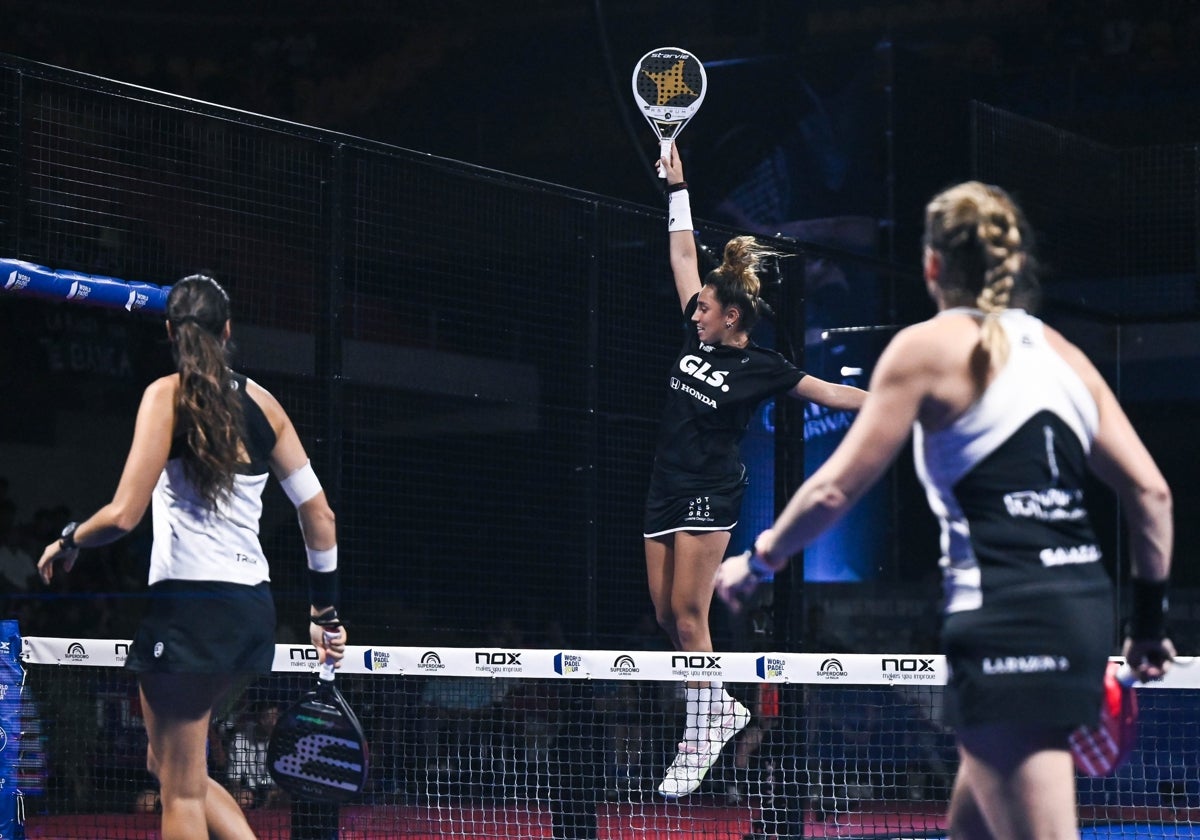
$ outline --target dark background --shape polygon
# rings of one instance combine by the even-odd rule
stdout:
[[[646,167],[655,150],[649,128],[631,106],[630,75],[637,58],[653,47],[677,44],[697,54],[709,69],[709,98],[684,135],[701,191],[716,188],[778,145],[787,153],[795,218],[873,211],[891,185],[874,175],[887,171],[881,141],[889,131],[923,175],[898,167],[896,219],[913,220],[930,182],[938,186],[968,176],[965,103],[971,97],[1116,145],[1166,144],[1197,139],[1200,13],[1195,2],[1102,0],[911,0],[907,2],[723,0],[593,0],[362,2],[160,3],[20,2],[4,0],[0,49],[11,54],[633,201],[656,199]]]
[[[919,1],[907,2],[598,2],[288,3],[166,5],[161,3],[1,2],[0,52],[356,137],[622,201],[657,207],[662,199],[651,169],[657,140],[633,107],[629,78],[637,58],[654,47],[677,44],[697,54],[708,66],[709,96],[681,139],[697,217],[740,231],[783,234],[830,249],[827,263],[846,253],[916,273],[922,205],[935,190],[980,171],[983,142],[970,105],[978,101],[1113,150],[1166,148],[1195,142],[1200,135],[1200,3]],[[1155,299],[1151,288],[1195,288],[1194,204],[1144,199],[1165,217],[1182,219],[1183,259],[1157,235],[1123,243],[1100,234],[1137,207],[1106,206],[1104,184],[1089,184],[1086,161],[1079,182],[1060,184],[1044,144],[1024,170],[1008,148],[1007,169],[1029,213],[1047,255],[1048,316],[1070,315],[1091,326],[1131,325],[1160,340],[1159,320],[1196,319],[1195,297]],[[1176,448],[1196,400],[1194,367],[1171,362],[1159,347],[1124,368],[1132,412],[1183,501],[1193,498],[1194,444]],[[895,326],[931,312],[919,283],[879,281],[862,295],[848,266],[823,272],[817,251],[805,299],[809,326]],[[481,260],[479,219],[467,194],[461,231],[441,223],[435,235],[458,240],[445,256],[416,241],[382,242],[380,267],[393,260],[437,277],[455,259],[478,266],[452,275],[464,294],[476,291],[499,312],[509,305],[485,258],[528,246],[520,237],[490,243]],[[161,347],[132,349],[119,317],[104,319],[104,345],[130,353],[126,381],[141,383],[162,360]],[[13,305],[6,316],[49,352],[77,330],[69,315],[45,323]],[[933,527],[919,495],[905,492],[888,528],[928,536]],[[125,276],[119,255],[105,265],[102,235],[91,252],[58,265]],[[469,487],[490,443],[484,438],[465,448],[453,487]],[[914,568],[931,570],[932,554],[923,550],[890,569],[887,587],[914,582]],[[295,326],[309,310],[270,298],[262,323]],[[666,311],[672,295],[665,275],[627,305]],[[411,303],[393,290],[369,288],[391,319],[412,319]],[[519,500],[490,498],[498,517],[527,517],[530,533],[541,523]],[[454,586],[487,598],[492,579],[456,575]],[[32,423],[8,409],[4,423],[27,437],[51,426]],[[104,424],[96,417],[95,433],[108,441],[127,433],[126,417]],[[130,405],[131,395],[98,385],[88,397]],[[304,252],[306,232],[296,224],[279,247]],[[437,548],[423,545],[416,551],[433,575],[442,568]],[[635,534],[618,561],[637,580]],[[346,519],[388,516],[386,495],[378,493],[379,512],[346,511]],[[856,628],[861,588],[838,617]],[[622,612],[638,615],[645,592],[629,590]],[[406,396],[388,410],[422,412],[424,405]],[[662,358],[673,349],[665,331],[648,356]],[[248,262],[272,271],[281,254],[263,254]],[[564,255],[562,283],[580,268],[576,255]],[[515,542],[503,554],[515,569],[526,546]],[[1097,272],[1118,291],[1108,294],[1092,284]],[[643,472],[621,494],[637,500]],[[544,239],[566,242],[565,231],[541,230]],[[1101,361],[1107,375],[1117,373],[1116,354]],[[473,331],[504,327],[481,316]],[[449,472],[432,450],[427,469]],[[442,329],[440,341],[474,334]],[[381,178],[378,205],[393,200]],[[394,215],[421,215],[421,207],[400,207]],[[522,338],[504,335],[502,344],[523,348]],[[1121,265],[1108,259],[1119,243]],[[541,328],[570,332],[561,322]]]

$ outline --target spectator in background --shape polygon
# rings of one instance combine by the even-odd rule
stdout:
[[[15,524],[16,506],[10,499],[0,496],[0,590],[9,593],[23,593],[28,591],[36,576],[36,564],[32,556],[18,542]]]
[[[282,793],[270,775],[267,763],[267,750],[271,735],[280,717],[281,710],[278,704],[264,701],[256,704],[252,712],[234,734],[228,750],[226,770],[231,792],[243,807],[268,807],[279,802]]]

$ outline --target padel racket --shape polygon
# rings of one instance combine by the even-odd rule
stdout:
[[[1070,749],[1077,769],[1089,777],[1100,777],[1113,774],[1131,755],[1137,741],[1137,705],[1135,692],[1132,687],[1136,680],[1133,670],[1126,664],[1109,663],[1106,670],[1099,722],[1096,726],[1080,726],[1070,734]]]
[[[706,74],[703,66],[693,54],[680,48],[666,47],[650,51],[638,61],[633,73],[632,82],[633,93],[639,109],[650,124],[660,142],[660,157],[669,157],[671,144],[696,112],[704,99],[706,87]],[[660,167],[659,176],[665,177]]]
[[[297,798],[315,801],[343,802],[363,791],[368,777],[369,757],[368,746],[361,724],[334,683],[334,663],[329,660],[320,667],[317,684],[282,715],[268,742],[267,762],[270,775],[281,788]]]

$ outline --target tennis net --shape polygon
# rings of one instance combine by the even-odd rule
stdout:
[[[898,654],[682,653],[655,651],[350,646],[337,682],[364,725],[371,745],[371,783],[361,799],[339,808],[287,801],[264,772],[263,753],[273,714],[311,686],[316,666],[310,646],[280,644],[271,674],[237,685],[210,731],[209,772],[236,794],[260,838],[594,838],[944,837],[944,812],[957,759],[940,711],[946,664],[939,656]],[[29,838],[146,838],[158,835],[154,783],[144,769],[145,740],[134,681],[122,668],[128,640],[24,638],[18,771]],[[1110,778],[1079,778],[1080,817],[1087,836],[1199,836],[1200,683],[1184,664],[1159,686],[1139,690],[1141,744],[1132,761]],[[755,718],[724,750],[696,794],[668,802],[654,793],[683,728],[685,680],[719,680],[753,712]]]

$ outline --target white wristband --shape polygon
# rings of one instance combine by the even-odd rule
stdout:
[[[335,545],[329,549],[323,550],[312,549],[306,546],[306,551],[309,571],[325,573],[337,570],[337,546]]]
[[[690,207],[690,201],[688,190],[682,189],[668,194],[668,232],[694,230]]]
[[[280,482],[282,488],[295,507],[298,507],[318,494],[322,491],[322,487],[309,460],[304,466],[294,471]]]

